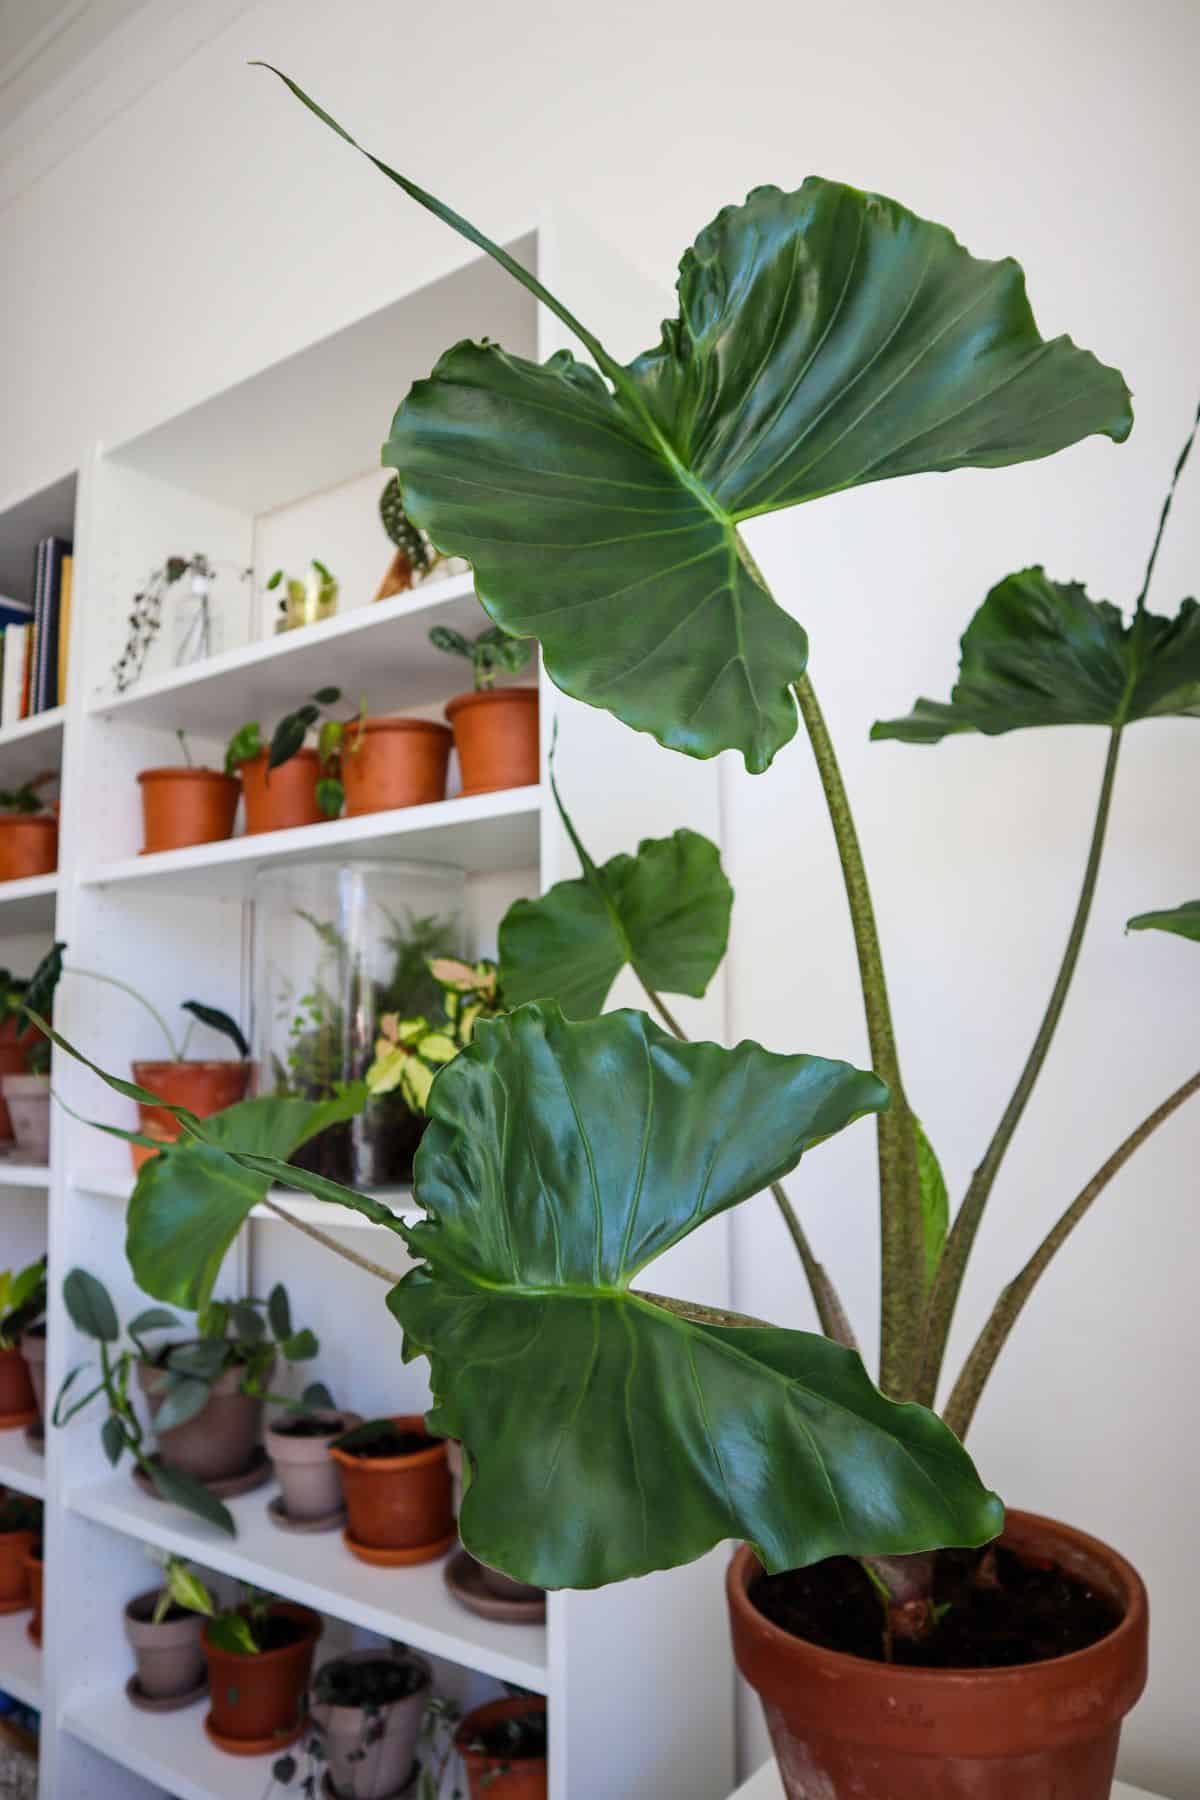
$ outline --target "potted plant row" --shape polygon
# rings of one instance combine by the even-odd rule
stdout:
[[[29,878],[56,871],[58,862],[58,803],[48,804],[41,790],[58,779],[56,771],[49,770],[13,790],[0,790],[0,883]]]

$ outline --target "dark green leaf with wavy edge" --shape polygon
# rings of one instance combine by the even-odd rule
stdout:
[[[665,323],[660,344],[623,367],[543,284],[465,219],[375,157],[369,159],[411,197],[498,261],[580,337],[605,377],[563,352],[541,367],[491,344],[462,343],[447,352],[398,409],[383,460],[398,469],[406,512],[442,550],[470,558],[481,602],[507,632],[540,638],[549,675],[567,692],[699,758],[735,747],[760,772],[797,729],[790,684],[805,670],[807,636],[768,594],[737,538],[738,521],[868,482],[916,472],[1015,463],[1051,454],[1097,431],[1121,441],[1131,428],[1129,397],[1122,378],[1063,337],[1047,343],[1038,335],[1017,263],[973,259],[948,231],[881,197],[813,176],[794,194],[763,186],[717,216],[680,262],[678,319]],[[350,135],[284,75],[280,77],[314,113],[349,143]]]
[[[1181,903],[1177,908],[1149,911],[1131,918],[1126,922],[1129,930],[1157,930],[1170,933],[1195,941],[1200,941],[1200,899]]]
[[[1114,726],[1161,715],[1200,717],[1200,607],[1194,599],[1184,600],[1174,620],[1144,612],[1128,625],[1112,602],[1090,600],[1082,584],[1053,582],[1039,565],[1012,574],[991,590],[962,637],[959,677],[949,704],[921,698],[907,717],[875,723],[870,737],[919,744],[937,743],[947,735],[976,731],[990,735],[1036,726],[1087,724]]]
[[[1003,1518],[956,1439],[931,1413],[883,1400],[856,1356],[821,1337],[771,1328],[735,1329],[665,1310],[629,1286],[651,1259],[794,1166],[805,1149],[886,1102],[886,1089],[873,1075],[815,1057],[774,1055],[755,1045],[683,1044],[631,1010],[571,1025],[554,1005],[536,1005],[478,1026],[473,1044],[438,1076],[416,1167],[417,1196],[430,1218],[406,1233],[422,1263],[388,1297],[406,1335],[406,1355],[429,1355],[435,1399],[430,1428],[463,1439],[474,1467],[460,1522],[466,1544],[489,1564],[537,1585],[588,1587],[688,1561],[724,1538],[748,1538],[773,1570],[836,1554],[896,1553],[991,1538]]]

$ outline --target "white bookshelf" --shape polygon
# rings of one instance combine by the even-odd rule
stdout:
[[[466,872],[466,918],[477,954],[494,953],[497,923],[511,900],[578,872],[544,781],[531,788],[463,798],[421,807],[142,857],[137,770],[176,759],[175,730],[188,731],[196,760],[218,765],[227,737],[250,717],[269,725],[318,686],[338,685],[350,703],[435,717],[464,683],[465,667],[431,651],[426,633],[436,619],[470,632],[485,623],[469,575],[431,581],[376,606],[370,600],[392,554],[374,511],[385,477],[376,460],[396,402],[449,344],[469,334],[539,358],[563,346],[562,328],[483,257],[465,258],[450,274],[412,286],[378,311],[172,418],[147,418],[129,440],[92,450],[80,470],[0,507],[0,571],[18,572],[45,530],[73,534],[76,560],[67,706],[0,734],[0,782],[61,762],[60,873],[0,888],[0,963],[30,967],[54,935],[68,942],[68,961],[134,981],[163,1010],[195,995],[249,1022],[256,871],[356,856],[449,864]],[[508,1681],[548,1694],[552,1800],[607,1800],[616,1793],[674,1800],[722,1800],[733,1784],[733,1685],[721,1582],[721,1559],[597,1594],[551,1594],[545,1626],[501,1625],[467,1613],[446,1590],[441,1565],[382,1572],[355,1561],[338,1536],[289,1536],[268,1522],[271,1486],[235,1500],[236,1541],[146,1495],[100,1454],[97,1412],[49,1434],[43,1459],[15,1432],[0,1436],[0,1481],[46,1498],[45,1648],[39,1655],[22,1635],[26,1614],[0,1625],[0,1686],[42,1708],[41,1800],[259,1800],[267,1764],[224,1756],[202,1734],[203,1707],[164,1717],[133,1711],[122,1691],[132,1665],[121,1627],[124,1602],[154,1582],[148,1547],[189,1555],[214,1574],[246,1580],[319,1609],[331,1635],[401,1639],[431,1655],[443,1690],[480,1700]],[[124,1256],[124,1206],[133,1185],[126,1145],[88,1129],[85,1118],[131,1123],[132,1108],[56,1052],[54,1087],[80,1118],[56,1108],[48,1171],[0,1158],[1,1267],[49,1248],[52,1272],[48,1343],[49,1393],[87,1352],[61,1307],[62,1275],[82,1263],[107,1283],[124,1317],[141,1304]],[[322,1356],[305,1370],[362,1413],[422,1409],[429,1400],[424,1363],[404,1364],[382,1286],[258,1207],[230,1255],[225,1291],[287,1281],[297,1321],[317,1330]],[[601,859],[684,824],[721,840],[715,768],[663,756],[650,741],[565,698],[541,676],[543,744],[560,721],[559,775],[587,842]],[[166,556],[200,550],[227,568],[254,567],[257,598],[229,611],[221,653],[183,670],[171,666],[168,624],[133,689],[118,696],[110,678],[133,594]],[[620,352],[652,341],[663,302],[564,221],[530,231],[513,245],[551,284],[587,297],[589,317]],[[60,1028],[108,1067],[160,1052],[152,1025],[119,992],[66,979],[55,1007]],[[261,587],[267,572],[325,559],[341,579],[340,612],[334,620],[275,637]],[[721,1220],[671,1255],[671,1283],[719,1305],[727,1296],[727,1225]],[[351,1213],[284,1191],[273,1197],[297,1218],[361,1244],[399,1273],[407,1266],[401,1241]],[[723,1035],[720,993],[682,1008],[691,1030]],[[412,1192],[392,1188],[379,1197],[411,1214]]]

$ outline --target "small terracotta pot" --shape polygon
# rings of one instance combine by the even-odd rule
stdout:
[[[313,1519],[326,1517],[342,1508],[342,1496],[337,1467],[330,1457],[329,1446],[333,1438],[361,1421],[360,1415],[345,1410],[305,1415],[328,1423],[328,1432],[322,1436],[297,1437],[280,1430],[279,1425],[289,1422],[285,1418],[266,1428],[265,1443],[282,1490],[284,1509],[289,1519]]]
[[[30,1581],[28,1567],[28,1557],[36,1541],[36,1534],[30,1528],[0,1533],[0,1611],[7,1613],[23,1609],[31,1604]]]
[[[0,1429],[13,1428],[36,1422],[38,1415],[38,1406],[27,1363],[19,1347],[0,1348]]]
[[[268,772],[266,752],[241,763],[240,772],[244,802],[245,833],[249,835],[321,823],[325,818],[318,804],[316,791],[320,770],[316,749],[302,748],[286,762]]]
[[[0,1081],[17,1151],[22,1161],[45,1166],[49,1160],[50,1120],[50,1090],[47,1078],[29,1074],[7,1074]]]
[[[547,1800],[547,1763],[545,1759],[524,1758],[509,1762],[468,1748],[471,1739],[501,1720],[546,1711],[546,1700],[536,1695],[501,1699],[475,1709],[464,1717],[455,1734],[455,1745],[467,1775],[471,1800]]]
[[[452,732],[438,722],[402,717],[367,718],[360,731],[354,725],[347,730],[342,765],[347,817],[444,800]]]
[[[303,1636],[289,1646],[255,1655],[233,1652],[212,1644],[209,1621],[204,1622],[201,1640],[208,1666],[211,1707],[205,1725],[210,1737],[219,1747],[235,1754],[259,1754],[284,1747],[300,1737],[305,1724],[305,1703],[314,1651],[321,1627],[320,1616],[306,1608],[289,1602],[275,1602],[270,1609],[271,1617],[288,1616],[304,1627]]]
[[[329,1451],[337,1466],[348,1515],[345,1543],[364,1561],[397,1566],[425,1561],[442,1554],[453,1541],[454,1520],[451,1497],[451,1481],[444,1440],[430,1437],[420,1414],[395,1416],[393,1422],[402,1430],[427,1435],[430,1448],[405,1456],[381,1458],[356,1457],[334,1445]]]
[[[56,871],[58,863],[58,819],[52,814],[23,815],[0,813],[0,882],[22,879]]]
[[[240,789],[236,779],[219,771],[188,767],[144,769],[137,778],[141,786],[144,824],[143,853],[148,854],[223,840],[231,836]]]
[[[249,1062],[215,1059],[206,1061],[192,1060],[177,1062],[136,1062],[132,1064],[132,1081],[170,1104],[183,1106],[202,1119],[244,1099],[253,1067]],[[160,1108],[151,1107],[138,1102],[138,1129],[142,1134],[166,1145],[178,1140],[181,1128],[175,1116]],[[138,1145],[129,1145],[134,1168],[138,1170],[155,1152]]]
[[[432,1674],[424,1659],[409,1655],[408,1660],[420,1663],[425,1675],[424,1684],[408,1697],[381,1706],[376,1717],[369,1723],[362,1707],[310,1701],[311,1717],[323,1740],[330,1786],[340,1800],[389,1800],[402,1793],[415,1761],[419,1732],[432,1685]],[[359,1650],[337,1657],[338,1665],[385,1661],[387,1651]],[[373,1741],[365,1741],[370,1730]]]
[[[526,687],[514,687],[462,694],[449,702],[444,711],[453,728],[460,763],[463,795],[537,784],[539,777],[539,728],[538,689]]]
[[[23,1333],[20,1342],[20,1352],[26,1365],[40,1420],[44,1421],[45,1407],[46,1327],[42,1325]]]
[[[1121,1724],[1145,1688],[1149,1613],[1143,1584],[1131,1565],[1099,1541],[1049,1519],[1010,1510],[1000,1542],[1017,1554],[1056,1564],[1110,1599],[1124,1615],[1115,1630],[1083,1651],[1043,1662],[995,1669],[929,1670],[872,1662],[820,1648],[782,1630],[756,1610],[746,1591],[761,1569],[752,1552],[743,1546],[730,1561],[727,1584],[735,1658],[741,1672],[760,1694],[787,1800],[808,1800],[813,1794],[853,1795],[862,1800],[1060,1800],[1109,1800]]]
[[[10,1017],[0,1023],[0,1089],[4,1076],[24,1074],[27,1070],[27,1053],[40,1035],[33,1026],[23,1030],[17,1019]],[[13,1134],[12,1126],[7,1107],[0,1096],[0,1140],[12,1139]]]
[[[261,1439],[263,1400],[241,1392],[242,1368],[228,1368],[212,1386],[207,1404],[192,1418],[157,1435],[157,1452],[163,1463],[207,1483],[244,1474],[252,1464]],[[147,1397],[152,1425],[164,1396],[155,1390],[164,1371],[152,1363],[138,1362],[138,1383]],[[268,1386],[272,1374],[270,1368],[265,1375]]]
[[[188,1612],[155,1624],[152,1616],[161,1590],[149,1590],[133,1598],[124,1609],[125,1635],[135,1654],[138,1681],[142,1694],[149,1698],[176,1697],[193,1692],[200,1685],[206,1667],[200,1640],[204,1621],[201,1615]]]
[[[41,1547],[35,1544],[26,1555],[25,1564],[32,1606],[32,1616],[26,1627],[29,1640],[40,1648],[42,1641],[43,1571],[43,1557]]]

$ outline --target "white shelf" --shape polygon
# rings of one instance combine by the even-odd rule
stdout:
[[[59,880],[57,872],[0,883],[0,934],[53,929]]]
[[[27,1627],[32,1615],[31,1609],[0,1616],[0,1689],[27,1705],[40,1710],[42,1702],[42,1650],[31,1642],[27,1634]]]
[[[331,1230],[358,1229],[385,1232],[389,1229],[375,1223],[357,1212],[321,1201],[280,1185],[269,1190],[269,1197],[290,1212],[296,1219]],[[124,1201],[130,1197],[135,1179],[132,1172],[104,1173],[74,1178],[73,1185],[80,1191]],[[410,1186],[394,1186],[364,1189],[365,1193],[388,1206],[399,1216],[410,1218],[418,1216]],[[283,1223],[275,1212],[263,1205],[256,1205],[249,1216],[256,1221]]]
[[[538,1692],[548,1691],[546,1632],[542,1625],[501,1624],[474,1616],[451,1597],[443,1582],[443,1559],[411,1568],[380,1570],[355,1559],[336,1532],[312,1536],[283,1532],[271,1524],[265,1508],[275,1489],[269,1486],[229,1502],[239,1533],[233,1541],[199,1519],[141,1492],[126,1470],[100,1482],[68,1492],[67,1503],[72,1511],[135,1539],[198,1561],[203,1565],[371,1631],[401,1640],[417,1649]]]
[[[60,766],[65,707],[59,706],[31,716],[0,730],[0,776],[5,787],[17,786],[49,769]]]
[[[49,1187],[50,1173],[48,1165],[26,1163],[0,1155],[0,1186],[45,1189]]]
[[[44,1499],[46,1492],[45,1462],[44,1455],[30,1449],[25,1441],[23,1428],[19,1427],[0,1431],[0,1485],[8,1486],[37,1499]]]
[[[208,737],[227,737],[250,719],[259,718],[266,730],[319,686],[338,685],[352,704],[365,692],[375,713],[442,703],[462,684],[463,667],[429,645],[428,628],[434,620],[473,635],[489,622],[474,595],[473,577],[469,574],[431,580],[406,593],[340,613],[331,619],[268,638],[169,673],[127,694],[92,700],[89,711],[112,719],[170,731],[181,729]]]
[[[784,1793],[776,1764],[772,1761],[762,1766],[729,1800],[784,1800]],[[1136,1789],[1118,1781],[1113,1786],[1110,1800],[1163,1800],[1144,1791]]]
[[[257,870],[299,861],[340,861],[348,855],[365,854],[380,858],[401,857],[452,864],[472,873],[521,868],[538,860],[541,789],[533,786],[454,799],[141,856],[96,866],[82,876],[85,887],[123,886],[136,893],[236,899],[250,898]]]
[[[270,1768],[279,1752],[254,1757],[236,1756],[216,1749],[202,1729],[208,1696],[182,1712],[152,1715],[132,1708],[121,1685],[82,1694],[67,1702],[62,1723],[72,1734],[128,1769],[160,1785],[179,1800],[261,1800],[269,1785]]]

